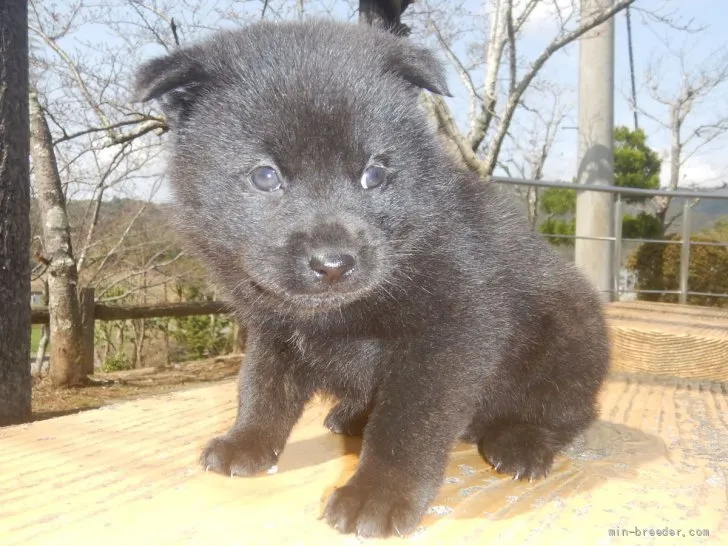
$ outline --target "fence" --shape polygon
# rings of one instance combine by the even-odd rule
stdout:
[[[727,293],[718,293],[690,291],[688,284],[690,251],[692,246],[709,246],[728,247],[728,243],[692,241],[690,236],[692,225],[691,213],[693,205],[699,199],[709,199],[728,200],[728,193],[724,194],[686,189],[668,190],[653,190],[603,185],[566,183],[568,182],[526,180],[506,177],[491,177],[492,181],[500,184],[541,188],[557,188],[578,191],[589,191],[606,192],[615,195],[613,225],[614,237],[590,237],[574,235],[550,234],[542,234],[548,238],[561,238],[599,240],[612,242],[613,264],[613,283],[612,287],[613,299],[618,300],[620,295],[628,293],[677,294],[680,304],[686,304],[688,296],[728,297]],[[620,281],[622,246],[624,242],[643,243],[674,244],[681,245],[679,268],[679,288],[675,290],[663,290],[643,289],[621,290]],[[681,236],[679,240],[628,238],[622,238],[622,221],[624,213],[622,196],[683,198]]]
[[[79,295],[82,319],[81,330],[81,339],[77,341],[81,343],[87,373],[94,373],[94,342],[95,320],[108,321],[159,318],[179,318],[191,316],[225,314],[229,314],[231,310],[226,303],[217,301],[161,303],[146,305],[109,305],[96,302],[93,288],[83,288]],[[49,307],[33,306],[31,310],[31,324],[49,324]]]

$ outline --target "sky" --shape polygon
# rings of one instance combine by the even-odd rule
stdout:
[[[645,111],[639,114],[640,127],[646,131],[648,144],[664,157],[662,176],[667,181],[670,134],[657,120],[668,120],[668,109],[650,98],[645,75],[648,68],[659,62],[657,76],[659,92],[666,96],[675,95],[680,83],[681,73],[677,57],[670,52],[686,51],[687,71],[695,73],[702,69],[710,73],[720,68],[718,52],[728,50],[728,0],[637,0],[632,11],[633,45],[638,106]],[[577,168],[578,81],[579,44],[575,42],[555,54],[540,72],[540,79],[559,86],[562,104],[567,115],[546,165],[544,177],[548,179],[571,180]],[[682,169],[681,186],[716,187],[728,179],[728,138],[726,134],[688,160]],[[615,20],[615,124],[633,127],[633,112],[628,101],[630,89],[626,19],[623,12]],[[572,0],[545,0],[532,15],[518,44],[520,62],[526,63],[537,56],[558,30],[549,6],[555,2],[567,9]],[[697,105],[686,125],[686,130],[724,118],[728,119],[728,82],[711,93],[709,101]],[[471,25],[476,32],[468,34],[470,42],[478,42],[477,32],[485,34],[485,7],[493,3],[479,0],[457,0],[463,6],[459,13],[453,14],[450,23],[456,27]],[[447,101],[463,127],[467,118],[467,93],[452,66],[449,71],[450,88],[455,96]],[[340,19],[355,19],[355,0],[304,0],[311,11],[329,9]],[[239,9],[259,10],[259,2],[203,0],[211,5],[225,7],[232,5]],[[680,25],[688,25],[700,32],[686,32],[645,17],[644,12],[657,13]],[[95,40],[114,40],[108,33],[90,26],[77,38]],[[295,17],[295,2],[291,0],[271,0],[271,7],[283,6]],[[405,14],[405,22],[417,9],[425,9],[431,0],[419,0]],[[140,59],[162,52],[161,48],[140,48]],[[466,39],[454,47],[461,56],[468,57]],[[475,73],[476,83],[482,83],[483,70]],[[156,197],[165,200],[168,192],[164,191]],[[540,101],[536,97],[531,104],[538,106]],[[469,50],[481,55],[482,49]],[[192,38],[183,34],[183,42]],[[61,0],[62,5],[72,0]]]
[[[657,66],[658,93],[668,98],[677,93],[681,79],[681,68],[676,53],[685,51],[687,73],[702,70],[714,74],[716,67],[722,68],[718,53],[728,51],[728,0],[638,0],[631,11],[632,33],[638,108],[645,111],[638,114],[639,125],[646,132],[648,144],[664,158],[662,178],[665,184],[669,176],[670,131],[655,120],[669,121],[669,109],[651,98],[646,73],[650,66]],[[579,45],[576,41],[551,57],[541,72],[542,78],[564,87],[564,100],[569,107],[569,118],[558,135],[555,146],[547,162],[544,176],[551,179],[568,180],[576,173],[578,144],[577,133],[578,109]],[[728,134],[712,142],[687,161],[681,171],[681,186],[716,187],[728,180]],[[631,93],[626,16],[622,13],[615,18],[615,87],[614,92],[615,124],[634,128],[634,115],[629,100]],[[554,21],[547,8],[536,12],[519,45],[521,56],[534,59],[543,49],[544,41],[554,35]],[[699,125],[728,118],[728,82],[712,92],[707,102],[696,106],[685,127],[687,133]],[[658,13],[683,26],[687,24],[700,32],[685,32],[646,18],[644,11]],[[461,117],[466,110],[466,101],[456,98],[450,103]],[[451,80],[463,97],[465,92],[454,73]],[[470,0],[469,7],[474,10],[481,9],[482,1]]]
[[[644,72],[651,60],[662,56],[667,58],[660,73],[664,81],[662,87],[667,93],[676,91],[680,75],[679,62],[670,53],[666,44],[673,50],[684,50],[695,67],[715,72],[718,54],[728,48],[728,3],[724,0],[678,0],[673,3],[685,20],[694,19],[695,25],[706,29],[694,35],[647,23],[634,16],[633,45],[638,90],[637,102],[646,111],[662,120],[668,120],[668,108],[652,100],[645,88]],[[686,163],[681,184],[709,186],[719,185],[728,179],[728,138],[724,137],[715,141],[694,158]],[[615,40],[615,124],[632,124],[633,111],[625,98],[630,93],[627,31],[625,17],[621,16],[617,22]],[[709,102],[696,107],[694,124],[709,123],[722,118],[728,118],[728,81],[711,95]],[[640,115],[639,120],[647,135],[651,145],[665,156],[669,155],[670,133],[645,115]],[[664,2],[644,1],[644,6],[664,4]],[[669,169],[663,168],[663,180]]]

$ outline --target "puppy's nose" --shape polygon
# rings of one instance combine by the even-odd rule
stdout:
[[[327,254],[313,256],[310,260],[309,265],[316,275],[322,280],[328,283],[333,283],[338,281],[353,269],[356,263],[355,258],[349,254]]]

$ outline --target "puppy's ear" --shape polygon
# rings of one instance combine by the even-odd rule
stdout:
[[[204,84],[211,79],[211,75],[186,51],[178,51],[170,55],[153,59],[143,64],[137,72],[133,100],[143,102],[155,99],[159,101],[162,110],[171,124],[176,125],[187,113],[197,99]]]
[[[409,43],[403,44],[399,47],[392,48],[387,58],[387,69],[395,73],[414,86],[420,89],[424,89],[443,96],[452,96],[449,91],[443,66],[436,56],[428,49],[415,46]]]

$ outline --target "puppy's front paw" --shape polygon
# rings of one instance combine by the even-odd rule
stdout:
[[[203,450],[200,461],[205,469],[211,471],[232,476],[251,476],[271,469],[277,462],[279,454],[275,448],[254,433],[231,433],[212,439]]]
[[[397,491],[392,488],[378,486],[346,485],[333,493],[326,506],[323,516],[331,526],[343,533],[354,533],[363,537],[385,537],[395,534],[403,537],[414,530],[424,514],[424,507],[414,503],[401,491]]]

